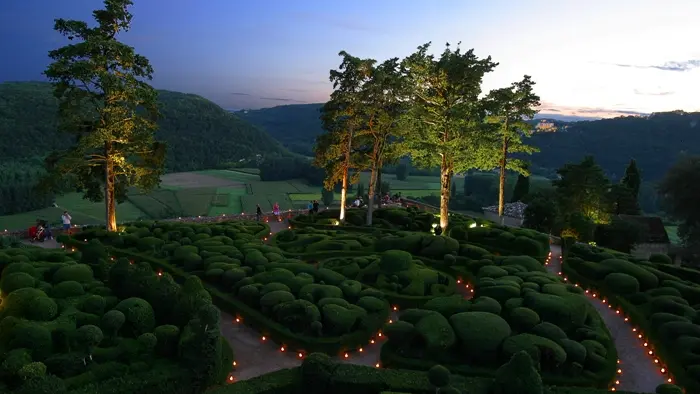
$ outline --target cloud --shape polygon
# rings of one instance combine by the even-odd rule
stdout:
[[[689,71],[700,67],[700,59],[689,59],[691,60],[679,61],[674,61],[666,62],[660,65],[642,65],[624,64],[614,63],[613,65],[620,67],[628,68],[649,69],[655,69],[663,71],[667,71],[682,72]]]
[[[285,102],[289,102],[304,103],[306,102],[292,99],[285,98],[271,97],[270,97],[259,97],[260,100],[276,101]]]
[[[250,94],[238,92],[233,92],[229,94],[232,94],[230,95],[243,96],[250,96]]]
[[[675,92],[671,91],[650,91],[652,92],[646,91],[641,91],[637,89],[634,89],[634,93],[637,95],[648,96],[666,96],[675,94]]]
[[[545,116],[548,114],[556,114],[566,116],[597,118],[610,118],[624,116],[645,116],[649,113],[626,109],[598,108],[563,106],[545,102],[539,108],[540,114],[539,112],[540,117]]]

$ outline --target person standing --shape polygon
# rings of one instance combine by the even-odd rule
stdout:
[[[262,216],[262,212],[261,208],[259,204],[257,204],[256,211],[256,220],[259,221],[260,221]]]
[[[63,230],[66,231],[70,229],[71,227],[71,222],[72,218],[70,214],[66,211],[64,211],[61,217],[62,222],[63,226]]]
[[[309,215],[310,214],[314,213],[313,212],[313,201],[310,201],[308,205],[307,206]]]
[[[312,205],[313,211],[314,213],[318,213],[319,209],[319,202],[316,200],[314,200]]]
[[[280,215],[280,210],[279,205],[276,201],[275,204],[273,206],[273,215],[278,216]]]

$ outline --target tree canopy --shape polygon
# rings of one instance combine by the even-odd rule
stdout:
[[[669,215],[681,222],[678,230],[678,234],[684,246],[688,248],[692,253],[700,254],[700,204],[698,204],[698,196],[700,196],[700,156],[689,156],[681,159],[671,168],[659,186],[659,191],[664,201],[664,205]]]

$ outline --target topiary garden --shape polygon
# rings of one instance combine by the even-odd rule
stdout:
[[[700,392],[700,286],[698,282],[700,272],[692,269],[673,266],[667,255],[651,255],[648,260],[583,244],[572,244],[565,252],[566,258],[563,265],[563,272],[572,281],[576,281],[596,291],[628,315],[640,337],[649,342],[649,346],[658,356],[657,362],[664,373],[668,369],[672,377],[689,392]]]
[[[120,259],[111,264],[108,269],[95,269],[99,264],[84,264],[85,255],[38,249],[8,249],[0,252],[0,292],[2,299],[0,306],[0,391],[22,394],[95,393],[183,393],[223,382],[226,378],[234,354],[218,330],[219,312],[197,278],[192,276],[182,287],[169,275],[155,273],[148,264]]]
[[[474,298],[470,300],[458,295],[432,298],[419,309],[407,309],[401,313],[400,320],[386,326],[384,332],[389,340],[382,350],[382,361],[389,366],[424,369],[435,363],[447,365],[455,372],[466,375],[489,375],[516,354],[523,351],[531,356],[547,383],[566,385],[594,385],[605,388],[615,375],[617,356],[613,341],[599,315],[589,304],[580,287],[566,283],[556,275],[549,274],[535,260],[528,257],[508,257],[499,259],[499,266],[492,262],[480,266],[475,274],[476,280]]]

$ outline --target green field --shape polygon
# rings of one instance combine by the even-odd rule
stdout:
[[[278,203],[282,211],[305,208],[309,201],[322,199],[320,187],[308,185],[304,180],[276,181],[261,182],[258,169],[237,169],[233,170],[208,170],[165,175],[159,188],[149,193],[131,190],[125,203],[118,205],[117,218],[119,222],[133,221],[140,219],[159,219],[173,217],[232,215],[241,213],[254,214],[258,203],[264,211],[271,211],[274,203]],[[58,225],[63,209],[71,212],[74,224],[104,224],[104,204],[89,202],[77,193],[69,193],[56,199],[58,207],[0,217],[0,231],[26,229],[39,218]],[[400,182],[393,174],[382,174],[382,181],[390,182],[391,194],[400,193],[405,197],[421,197],[439,194],[439,176],[411,176]],[[532,190],[551,185],[550,181],[540,177],[533,177]],[[455,180],[457,190],[462,191],[465,177],[457,176]],[[360,181],[367,189],[370,173],[361,173]],[[509,187],[515,184],[515,176],[508,176]],[[477,176],[496,177],[495,173],[484,173]],[[675,231],[669,231],[669,236],[676,240]],[[335,193],[335,202],[339,201],[341,194]]]
[[[678,236],[678,226],[665,226],[666,231],[670,240],[672,244],[676,244],[676,245],[680,244],[680,240]]]

